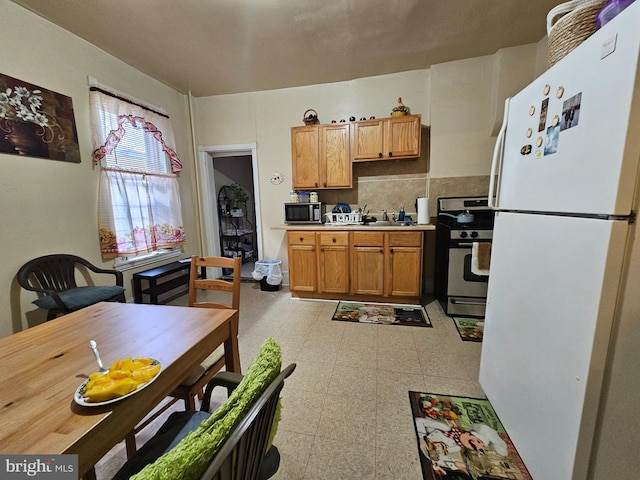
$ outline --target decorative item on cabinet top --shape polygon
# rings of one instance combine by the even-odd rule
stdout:
[[[394,106],[391,112],[391,116],[402,116],[407,115],[410,113],[410,109],[402,103],[402,98],[398,97],[397,103],[395,107]]]
[[[309,109],[304,112],[303,116],[303,120],[304,124],[308,126],[311,125],[315,125],[320,123],[318,117],[318,115],[316,111],[312,109]]]

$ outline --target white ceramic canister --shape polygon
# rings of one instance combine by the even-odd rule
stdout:
[[[315,203],[319,201],[318,198],[318,193],[316,192],[310,192],[310,202]]]
[[[290,194],[290,202],[295,203],[299,202],[299,197],[297,191],[291,191]]]

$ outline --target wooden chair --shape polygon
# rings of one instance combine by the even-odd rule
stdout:
[[[121,271],[98,268],[83,258],[69,254],[53,254],[36,258],[23,265],[17,273],[17,280],[21,287],[27,290],[37,292],[40,297],[33,302],[39,307],[47,310],[47,321],[57,317],[102,301],[109,301],[126,302],[123,284],[123,275]],[[97,286],[90,285],[78,287],[76,280],[76,274],[82,270],[100,274],[114,275],[115,285]],[[87,283],[92,279],[88,278]]]
[[[203,308],[223,308],[239,310],[240,304],[241,270],[242,266],[242,257],[231,258],[223,257],[201,257],[193,256],[190,276],[188,306]],[[203,389],[211,379],[224,365],[225,358],[223,345],[221,345],[194,371],[171,393],[172,397],[184,400],[186,410],[195,410],[195,397],[202,394]],[[233,269],[232,282],[215,278],[199,279],[197,272],[201,267],[214,268]],[[198,300],[198,294],[208,291],[226,292],[227,302],[223,303],[203,300]]]
[[[220,257],[203,257],[193,256],[191,262],[188,303],[188,307],[209,308],[222,308],[239,310],[240,302],[241,270],[243,260],[239,257],[234,258]],[[136,452],[135,434],[144,428],[177,401],[183,400],[187,411],[196,411],[195,397],[202,395],[203,389],[216,373],[220,371],[225,364],[225,358],[224,345],[220,345],[192,372],[185,379],[170,395],[172,399],[165,404],[125,437],[126,448],[128,459]],[[197,274],[201,267],[233,269],[232,282],[214,278],[199,279]],[[215,291],[222,292],[223,299],[219,301],[213,301],[199,300],[198,292]]]

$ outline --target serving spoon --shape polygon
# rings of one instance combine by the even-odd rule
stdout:
[[[97,349],[97,344],[94,340],[90,340],[89,345],[95,356],[97,364],[98,364],[100,374],[101,373],[107,373],[110,371],[106,368],[105,368],[101,360],[99,353]]]

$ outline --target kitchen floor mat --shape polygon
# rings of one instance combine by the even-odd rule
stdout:
[[[462,340],[465,341],[481,342],[483,338],[484,324],[484,318],[452,317],[455,325]]]
[[[417,441],[422,472],[424,480],[437,480],[452,479],[461,480],[486,479],[533,480],[524,464],[489,401],[485,399],[409,391],[409,395]]]
[[[433,327],[425,308],[421,305],[394,304],[374,303],[348,302],[340,301],[337,306],[334,314],[331,320],[378,324],[386,324],[425,327]]]

